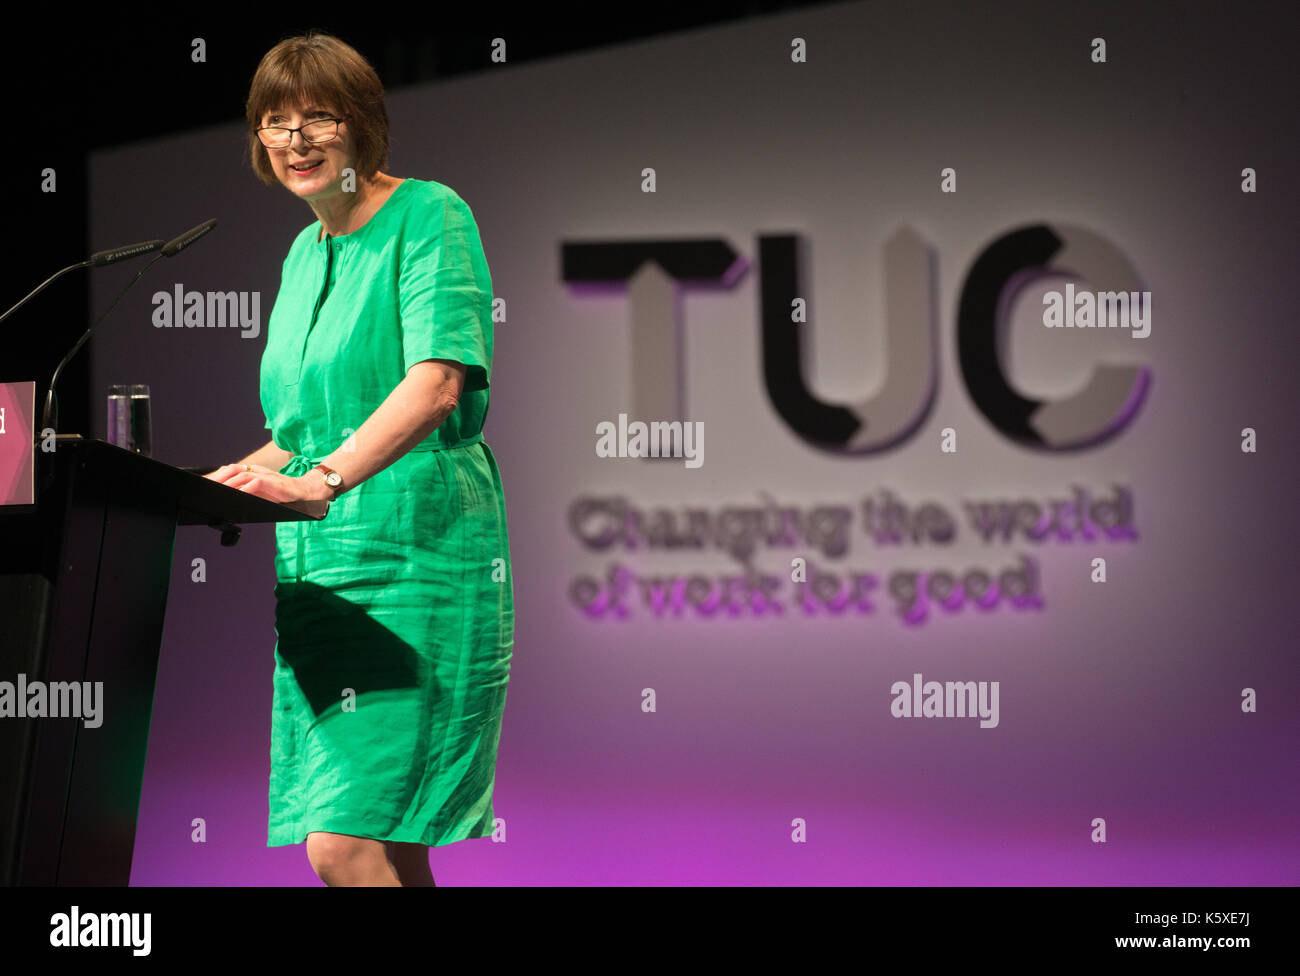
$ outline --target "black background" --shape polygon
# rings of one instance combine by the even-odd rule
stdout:
[[[86,180],[89,154],[99,149],[241,120],[251,78],[261,57],[279,40],[316,28],[336,35],[360,51],[373,64],[388,92],[413,84],[499,67],[489,60],[492,39],[505,38],[510,64],[560,57],[572,52],[828,3],[793,0],[737,0],[673,5],[638,5],[597,18],[550,4],[530,20],[502,14],[449,15],[443,5],[371,11],[363,7],[314,8],[299,19],[247,16],[240,20],[213,17],[197,7],[192,15],[166,20],[124,5],[121,17],[88,19],[53,10],[32,21],[41,25],[65,16],[68,23],[44,31],[7,27],[0,75],[9,106],[2,125],[7,180],[5,258],[0,268],[0,312],[10,307],[55,271],[89,257]],[[0,383],[36,379],[38,415],[53,369],[103,308],[89,309],[89,269],[67,274],[0,325]],[[60,431],[89,433],[89,362],[94,353],[93,337],[62,372],[57,387]],[[156,238],[168,239],[186,230],[160,216]],[[56,172],[57,192],[42,192],[43,169]],[[192,61],[193,39],[206,42],[206,63]],[[101,248],[136,243],[124,240],[98,243]],[[112,314],[98,328],[112,329]]]

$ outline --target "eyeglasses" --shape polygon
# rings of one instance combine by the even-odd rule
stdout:
[[[288,148],[292,143],[294,133],[301,132],[305,141],[310,144],[317,144],[330,141],[336,137],[338,124],[345,118],[319,119],[296,128],[273,126],[262,127],[256,130],[258,136],[263,145],[269,148]]]

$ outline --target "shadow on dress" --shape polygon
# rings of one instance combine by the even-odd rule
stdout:
[[[428,660],[371,615],[365,607],[342,598],[334,590],[307,582],[278,582],[275,589],[277,600],[276,612],[277,652],[281,660],[292,669],[301,691],[316,715],[338,708],[343,688],[352,688],[360,700],[369,693],[420,688],[435,701],[440,699]]]

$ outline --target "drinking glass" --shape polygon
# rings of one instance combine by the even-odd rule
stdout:
[[[144,384],[114,384],[109,387],[107,429],[108,443],[151,457],[151,427],[149,386]]]

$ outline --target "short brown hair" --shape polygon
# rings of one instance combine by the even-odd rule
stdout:
[[[368,180],[389,162],[389,133],[383,86],[372,66],[350,45],[324,32],[310,31],[304,35],[285,39],[272,48],[262,59],[254,75],[246,105],[250,158],[253,170],[264,183],[276,186],[279,182],[256,132],[266,111],[298,103],[323,103],[345,118],[357,150],[358,177]]]

